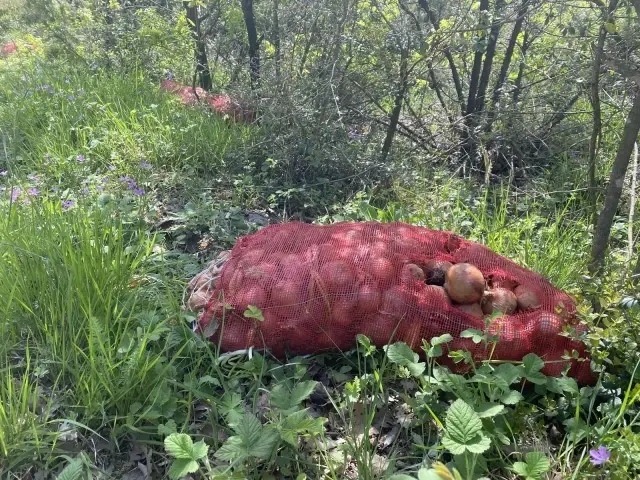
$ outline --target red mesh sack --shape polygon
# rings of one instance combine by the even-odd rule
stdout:
[[[199,87],[193,88],[189,86],[182,85],[176,82],[169,80],[163,80],[160,89],[174,94],[180,97],[182,104],[192,106],[197,105],[199,101],[207,103],[213,111],[221,115],[226,115],[235,122],[245,122],[250,123],[255,121],[255,113],[247,106],[233,99],[229,96],[224,94],[212,94]]]
[[[520,361],[527,353],[536,353],[545,361],[544,374],[558,376],[570,361],[561,359],[566,351],[576,350],[581,358],[586,358],[585,345],[560,334],[565,325],[575,325],[579,330],[574,300],[544,278],[497,254],[483,245],[465,240],[452,233],[403,224],[367,222],[363,223],[341,223],[325,226],[296,223],[273,225],[240,239],[232,249],[217,280],[208,292],[209,300],[199,322],[199,331],[215,330],[211,337],[225,352],[251,347],[266,348],[280,358],[287,353],[310,354],[326,350],[350,349],[355,346],[357,333],[366,334],[378,347],[396,341],[404,341],[416,352],[421,353],[422,340],[448,333],[454,337],[448,348],[452,350],[467,349],[475,360],[487,359],[491,351],[483,343],[477,344],[459,336],[465,329],[485,330],[485,320],[471,315],[454,305],[441,287],[427,284],[424,276],[438,276],[438,270],[432,270],[433,262],[470,263],[482,272],[488,287],[506,287],[511,289],[522,286],[535,294],[539,300],[538,308],[523,310],[496,319],[488,326],[488,333],[500,337],[491,359]],[[593,382],[589,361],[572,359],[569,373],[582,383]],[[261,309],[265,321],[244,318],[244,313],[251,304]],[[450,362],[449,366],[460,373],[466,367]],[[441,283],[442,279],[426,278],[433,283]]]

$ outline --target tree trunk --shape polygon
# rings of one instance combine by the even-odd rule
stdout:
[[[589,146],[588,165],[588,196],[592,218],[592,222],[595,226],[597,219],[596,164],[597,166],[596,158],[601,138],[602,125],[601,108],[599,85],[604,47],[607,35],[607,31],[603,24],[600,30],[594,54],[590,101],[592,106],[592,119],[593,127]],[[616,9],[618,0],[611,0],[608,11],[608,15]]]
[[[605,253],[607,249],[611,229],[618,206],[630,157],[640,130],[640,92],[636,92],[634,101],[625,123],[622,136],[610,174],[603,207],[599,215],[595,229],[591,255],[590,272],[595,274],[600,272],[604,263]]]
[[[513,95],[512,99],[514,106],[518,103],[522,88],[522,83],[524,76],[524,72],[525,66],[524,57],[525,59],[529,47],[531,43],[529,39],[531,35],[529,31],[525,31],[522,45],[521,50],[521,55],[523,59],[520,63],[519,67],[518,74],[514,83]]]
[[[524,0],[519,10],[517,18],[510,36],[505,54],[498,77],[494,86],[491,99],[492,108],[488,113],[488,117],[485,129],[486,133],[491,132],[493,123],[496,113],[496,109],[499,102],[501,92],[506,80],[518,37],[522,29],[523,22],[529,5],[528,0]]]
[[[260,83],[260,65],[259,46],[253,7],[253,0],[241,0],[241,5],[244,19],[247,31],[249,50],[248,49],[250,72],[251,88],[254,89],[258,88]]]
[[[504,0],[496,0],[496,4],[494,14],[494,19],[491,28],[486,52],[475,101],[475,113],[481,114],[484,109],[485,97],[489,82],[492,68],[493,59],[495,55],[498,37],[500,32],[502,21],[500,15],[505,4]]]
[[[184,1],[183,4],[195,44],[196,74],[199,78],[199,86],[205,90],[211,90],[212,86],[212,82],[209,67],[206,49],[206,45],[201,34],[199,14],[199,6],[192,6],[190,1]]]
[[[279,27],[279,0],[273,0],[273,42],[275,51],[274,54],[274,58],[276,77],[276,81],[279,87],[281,82],[281,47]]]
[[[452,76],[458,102],[460,106],[460,113],[463,117],[465,114],[465,108],[464,95],[459,73],[452,54],[449,48],[445,47],[442,51],[447,59]],[[427,0],[418,0],[419,5],[426,13],[435,30],[439,30],[440,25],[439,21],[431,10]]]
[[[469,86],[467,105],[465,113],[468,115],[475,111],[475,107],[476,97],[480,76],[482,69],[482,63],[484,52],[480,49],[475,52]],[[489,10],[489,0],[480,0],[480,6],[479,8],[480,12]]]
[[[389,124],[381,153],[381,161],[385,162],[390,152],[402,109],[404,97],[408,86],[408,58],[409,54],[408,49],[403,48],[401,53],[400,66],[400,73],[398,87],[394,102],[394,107],[391,114]]]

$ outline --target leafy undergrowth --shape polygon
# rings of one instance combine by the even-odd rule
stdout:
[[[259,128],[230,125],[206,112],[182,107],[142,74],[117,75],[73,70],[60,64],[43,63],[36,53],[27,53],[5,62],[0,70],[0,122],[2,147],[0,163],[0,475],[10,478],[178,478],[189,473],[194,478],[391,478],[448,479],[637,478],[640,455],[636,375],[638,306],[620,304],[629,290],[627,270],[619,267],[625,232],[620,227],[613,232],[612,262],[606,283],[584,278],[590,243],[590,222],[576,199],[517,194],[506,189],[484,189],[429,174],[430,188],[409,185],[395,192],[400,203],[378,206],[363,193],[350,202],[328,207],[329,214],[316,222],[348,220],[400,221],[456,231],[543,275],[578,298],[583,319],[593,326],[588,339],[599,380],[596,386],[580,387],[570,377],[548,378],[541,374],[542,359],[530,354],[521,362],[485,362],[463,377],[439,365],[451,337],[428,339],[422,359],[401,342],[376,350],[364,336],[353,351],[276,360],[263,351],[222,353],[190,329],[195,318],[181,307],[185,284],[208,259],[257,227],[247,221],[244,208],[254,197],[232,181],[245,167],[229,163],[228,151],[236,153],[254,141]],[[483,331],[464,334],[491,349],[494,340]],[[454,362],[470,362],[466,352],[450,352]],[[596,294],[603,308],[596,316],[589,303]]]

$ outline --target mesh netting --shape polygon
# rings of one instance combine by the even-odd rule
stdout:
[[[170,80],[165,80],[161,82],[161,90],[170,92],[180,97],[183,104],[191,106],[197,105],[200,102],[205,102],[215,112],[223,116],[227,116],[235,122],[245,122],[249,123],[255,121],[255,113],[246,105],[224,94],[212,94],[199,87],[192,88]]]
[[[443,281],[434,265],[443,262],[473,264],[483,273],[488,288],[501,287],[513,289],[521,285],[539,298],[539,306],[494,319],[488,328],[488,334],[500,336],[491,359],[520,361],[525,354],[533,352],[545,361],[544,374],[558,376],[568,364],[562,358],[565,352],[575,350],[585,359],[585,345],[560,334],[565,325],[574,325],[579,332],[584,327],[577,322],[575,303],[570,296],[554,287],[544,278],[495,253],[483,245],[465,240],[452,233],[403,224],[367,222],[363,223],[342,223],[326,226],[292,223],[268,226],[256,233],[241,238],[226,257],[219,274],[207,282],[206,306],[199,322],[198,330],[212,332],[211,340],[219,343],[225,352],[251,347],[268,348],[277,358],[288,354],[310,354],[326,350],[345,350],[355,347],[357,333],[366,334],[377,347],[396,341],[405,341],[415,352],[422,353],[422,340],[448,333],[455,337],[447,349],[469,351],[475,360],[487,359],[492,348],[467,338],[459,338],[462,331],[469,329],[486,330],[485,319],[468,314],[452,302],[439,285]],[[583,383],[592,382],[589,362],[572,359],[569,373]],[[261,309],[265,321],[244,318],[244,313],[251,304]],[[460,372],[469,366],[448,363],[454,370]],[[429,277],[425,280],[412,265],[416,265]]]

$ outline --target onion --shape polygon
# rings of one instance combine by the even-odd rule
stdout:
[[[550,339],[556,336],[562,331],[563,323],[561,317],[549,312],[542,312],[534,322],[536,326],[535,333],[543,338]]]
[[[452,299],[461,304],[470,304],[478,302],[482,298],[485,287],[485,282],[482,273],[473,265],[466,263],[452,265],[446,272],[444,288]]]
[[[477,318],[483,318],[484,313],[479,303],[473,303],[471,304],[464,304],[456,305],[456,309],[457,308],[467,314]]]
[[[388,314],[401,317],[407,312],[409,302],[407,293],[403,290],[401,286],[393,286],[382,294],[382,304],[381,311]]]
[[[254,285],[240,295],[240,305],[242,309],[249,305],[252,305],[256,307],[261,308],[265,305],[266,301],[266,294],[263,288],[257,285]]]
[[[332,326],[347,327],[353,322],[354,318],[352,314],[354,303],[352,299],[343,298],[336,301],[332,309]]]
[[[426,262],[425,266],[426,278],[426,283],[432,285],[437,285],[442,286],[445,282],[445,277],[447,270],[453,265],[449,262],[444,260],[437,260],[433,259]]]
[[[291,280],[283,280],[273,285],[271,292],[271,302],[273,306],[278,307],[295,305],[301,302],[301,286],[297,283]]]
[[[195,291],[190,295],[186,306],[189,311],[197,311],[203,309],[207,304],[209,300],[208,295],[203,291]]]
[[[492,314],[495,309],[505,314],[510,314],[514,313],[517,307],[517,302],[516,295],[511,291],[504,288],[496,288],[486,291],[482,301],[482,308],[485,314]]]
[[[385,257],[378,257],[372,259],[368,266],[369,268],[369,273],[375,277],[375,279],[379,281],[381,285],[383,285],[390,282],[394,276],[395,272],[395,269],[391,261]]]
[[[538,297],[533,291],[522,285],[516,287],[514,292],[517,300],[517,305],[520,310],[539,309],[541,305]]]
[[[319,273],[322,279],[336,289],[346,289],[354,283],[355,277],[352,269],[346,262],[337,260],[329,263],[322,266]]]
[[[425,274],[423,270],[417,265],[410,263],[403,265],[401,276],[405,280],[417,280],[421,282],[425,281]]]
[[[439,302],[443,301],[448,304],[451,304],[451,300],[444,288],[436,285],[428,285],[418,293],[419,296],[424,302],[429,303],[433,303],[435,298]]]
[[[248,266],[256,264],[261,260],[264,255],[264,250],[260,249],[253,249],[241,255],[240,261],[243,266]]]
[[[380,301],[381,296],[380,292],[376,287],[369,285],[365,285],[360,288],[358,293],[358,297],[357,304],[358,311],[365,313],[371,313],[377,311]]]

